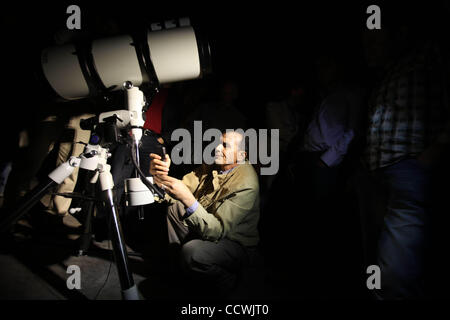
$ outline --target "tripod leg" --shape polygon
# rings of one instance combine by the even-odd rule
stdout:
[[[63,163],[55,169],[49,174],[47,179],[41,183],[26,195],[21,205],[18,206],[5,220],[1,222],[0,227],[0,232],[6,231],[29,210],[38,202],[49,188],[60,184],[73,172],[74,168],[79,165],[79,158],[71,157],[69,160]]]
[[[94,215],[95,201],[89,200],[85,209],[86,215],[83,223],[84,229],[79,239],[80,247],[79,246],[78,256],[86,255],[92,240],[92,226]],[[90,181],[93,177],[96,174],[82,169],[79,172],[79,181],[84,181],[84,188],[91,199],[95,199],[96,187],[95,189],[96,182]]]
[[[139,300],[138,291],[133,279],[132,274],[129,268],[127,251],[125,243],[123,240],[123,235],[118,213],[117,206],[114,201],[113,193],[111,189],[103,191],[104,203],[112,222],[111,229],[110,229],[114,255],[117,266],[119,278],[122,290],[122,297],[126,300]]]
[[[44,182],[41,183],[29,192],[24,198],[21,202],[22,202],[18,207],[1,222],[0,227],[0,232],[6,232],[42,198],[48,189],[58,184],[48,177]]]
[[[92,238],[92,223],[94,206],[94,202],[90,201],[88,206],[87,209],[87,213],[84,224],[84,229],[83,234],[79,237],[80,245],[78,255],[81,256],[86,254],[90,246]]]

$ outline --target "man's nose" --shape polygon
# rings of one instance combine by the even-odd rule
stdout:
[[[222,144],[219,144],[216,148],[216,152],[220,152],[224,149],[223,148]]]

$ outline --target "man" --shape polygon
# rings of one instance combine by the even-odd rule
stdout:
[[[341,287],[344,280],[352,276],[350,272],[354,259],[351,253],[355,247],[351,246],[356,238],[356,232],[352,232],[352,216],[348,214],[347,197],[345,188],[351,169],[352,153],[360,134],[361,114],[364,98],[364,90],[358,85],[359,79],[357,75],[355,62],[347,58],[348,53],[341,50],[339,46],[345,43],[345,39],[336,38],[336,42],[331,42],[321,47],[314,61],[318,95],[311,118],[307,125],[303,134],[298,137],[299,145],[294,147],[299,152],[291,152],[290,170],[285,178],[293,187],[289,196],[298,199],[298,209],[294,210],[305,214],[293,214],[291,228],[288,236],[291,243],[295,244],[291,249],[300,251],[305,259],[301,259],[296,269],[309,276],[308,280],[298,279],[309,297],[330,298],[336,294],[330,287]],[[342,261],[335,269],[342,277],[334,277],[326,269],[336,261]],[[351,292],[342,290],[340,294],[351,294]],[[304,229],[298,232],[299,227]]]
[[[436,169],[445,159],[445,153],[449,145],[449,116],[443,59],[439,47],[424,34],[420,35],[406,23],[400,23],[394,18],[395,23],[386,23],[384,28],[375,32],[365,31],[364,38],[368,65],[379,70],[380,80],[374,88],[369,104],[367,143],[364,152],[364,162],[367,172],[361,185],[368,189],[360,188],[363,229],[367,253],[366,262],[371,263],[375,262],[381,269],[381,289],[374,292],[378,299],[414,299],[426,297],[426,271],[430,246],[433,212],[437,207],[432,199]]]
[[[211,166],[203,165],[179,180],[168,175],[170,164],[170,159],[167,155],[166,161],[162,161],[159,155],[151,154],[150,172],[153,176],[155,183],[167,192],[166,199],[170,204],[167,216],[169,244],[181,244],[182,267],[196,280],[204,279],[206,285],[210,284],[217,290],[220,295],[226,294],[235,286],[239,270],[254,253],[259,240],[259,236],[257,227],[259,218],[259,185],[257,175],[251,164],[245,161],[247,153],[243,150],[244,140],[242,134],[235,132],[227,132],[221,136],[221,142],[215,150],[215,164]],[[207,290],[208,296],[212,292]]]
[[[308,166],[312,166],[314,170],[323,171],[317,174],[314,180],[320,180],[320,176],[324,178],[316,187],[316,195],[323,195],[327,192],[332,193],[332,187],[336,186],[337,175],[351,147],[352,142],[357,138],[361,129],[361,109],[365,95],[364,91],[357,83],[359,78],[350,71],[357,67],[342,58],[343,53],[333,52],[337,48],[331,48],[316,59],[316,70],[318,86],[320,93],[319,102],[314,111],[311,120],[306,129],[301,148],[307,158]]]

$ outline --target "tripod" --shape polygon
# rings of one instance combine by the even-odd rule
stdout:
[[[61,183],[71,174],[76,167],[90,170],[94,169],[96,172],[92,182],[99,180],[102,193],[101,195],[106,210],[111,219],[111,238],[115,260],[117,265],[123,299],[128,300],[138,300],[139,296],[129,266],[127,253],[119,218],[117,204],[115,203],[113,191],[114,184],[107,159],[110,155],[107,150],[98,145],[87,145],[84,153],[79,157],[72,157],[66,162],[62,164],[50,173],[47,179],[32,190],[25,198],[22,204],[7,217],[0,227],[0,232],[4,231],[20,219],[45,193],[48,189]]]
[[[27,194],[20,205],[0,224],[0,232],[6,231],[34,206],[50,188],[60,184],[73,173],[76,167],[96,172],[91,180],[93,184],[100,182],[101,192],[101,198],[108,216],[112,221],[110,231],[114,257],[116,262],[123,300],[139,300],[138,292],[129,267],[127,252],[118,212],[118,206],[115,201],[114,190],[114,182],[107,159],[111,156],[108,149],[100,146],[98,137],[94,136],[98,139],[92,139],[79,157],[72,157],[52,171],[47,178]],[[153,194],[157,194],[161,197],[165,197],[143,173],[139,168],[138,159],[138,152],[139,142],[142,135],[142,127],[143,123],[141,111],[144,105],[142,92],[137,88],[133,87],[131,83],[126,82],[125,86],[127,93],[128,111],[121,110],[114,113],[114,118],[121,120],[123,128],[131,123],[132,142],[131,146],[132,158],[136,171],[136,178],[127,179],[127,186],[133,200],[130,205],[137,206],[154,202]],[[86,223],[90,224],[92,211],[89,209]],[[112,115],[108,112],[106,118],[104,114],[99,117],[100,122]],[[124,119],[117,118],[116,113],[122,114]],[[89,230],[91,225],[86,225],[85,232]]]

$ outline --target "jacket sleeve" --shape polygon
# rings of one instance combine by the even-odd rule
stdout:
[[[203,166],[202,166],[197,169],[183,176],[182,181],[188,188],[191,192],[192,193],[194,193],[200,182],[200,180],[199,176],[201,175],[201,171],[203,170]]]
[[[258,190],[255,188],[242,188],[223,199],[217,204],[215,212],[209,212],[201,205],[187,218],[185,220],[188,225],[194,227],[199,233],[203,239],[213,241],[219,240],[227,235],[234,227],[240,223],[253,208],[258,198]]]
[[[347,154],[349,147],[355,136],[358,132],[361,121],[360,118],[360,111],[363,101],[363,93],[361,89],[357,88],[353,88],[332,96],[324,102],[328,104],[323,118],[325,131],[324,129],[323,132],[328,135],[328,141],[335,141],[329,147],[321,156],[321,160],[331,167],[335,166],[342,162],[343,158]]]
[[[353,129],[348,131],[344,131],[341,138],[333,145],[321,155],[321,160],[327,164],[327,166],[332,167],[337,165],[342,162],[342,160],[346,154],[348,150],[350,144],[354,136]]]

